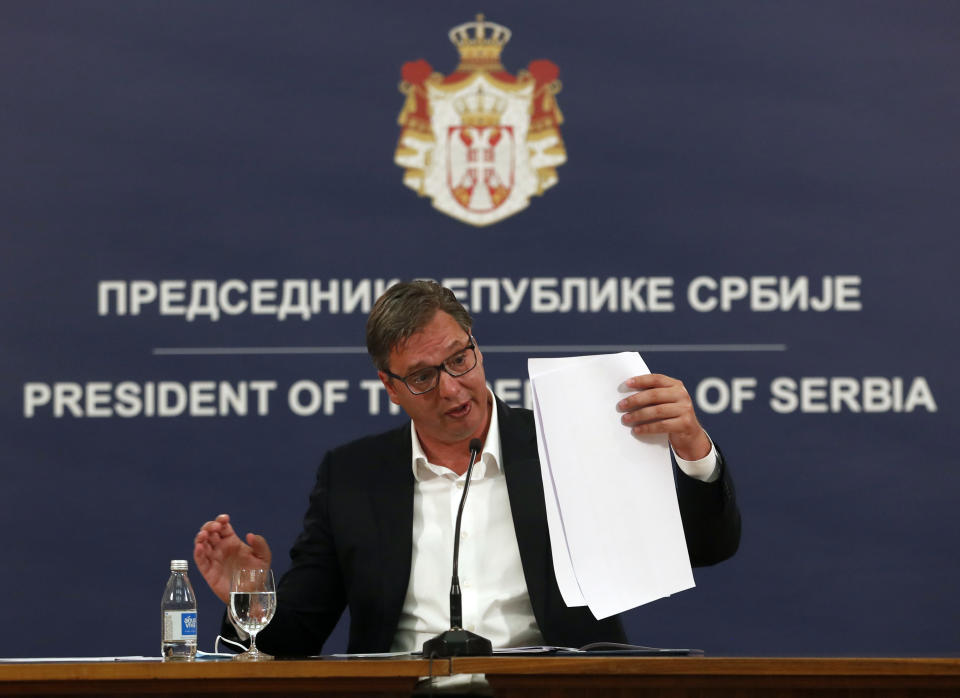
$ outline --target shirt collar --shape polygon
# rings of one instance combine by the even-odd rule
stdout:
[[[501,447],[497,409],[497,400],[488,388],[491,404],[490,425],[488,429],[480,460],[475,464],[471,479],[475,480],[487,477],[494,477],[502,471]],[[412,459],[411,463],[413,475],[417,482],[438,477],[455,480],[465,478],[465,474],[459,477],[448,468],[429,463],[417,434],[415,426],[411,420]]]

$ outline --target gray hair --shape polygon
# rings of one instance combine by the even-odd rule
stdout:
[[[417,280],[396,284],[385,291],[376,302],[368,318],[366,326],[366,339],[367,349],[376,368],[382,371],[389,371],[389,358],[392,349],[425,327],[432,319],[437,311],[443,311],[450,315],[468,335],[471,331],[472,319],[469,313],[457,299],[452,291],[433,281]]]

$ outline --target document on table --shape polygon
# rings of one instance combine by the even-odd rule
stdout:
[[[650,373],[639,354],[626,352],[617,354],[528,360],[553,562],[561,594],[568,606],[587,605],[595,616],[601,619],[695,586],[683,532],[666,434],[638,438],[621,421],[615,405],[634,391],[623,384],[630,377]]]

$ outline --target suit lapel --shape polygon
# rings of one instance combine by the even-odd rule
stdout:
[[[552,577],[552,569],[542,482],[535,433],[529,414],[515,412],[498,400],[498,413],[504,474],[506,478],[512,515],[526,583],[535,617],[542,623],[545,616],[548,585]]]
[[[378,577],[379,595],[383,617],[380,646],[389,648],[401,613],[410,575],[412,545],[414,480],[411,469],[411,449],[410,426],[408,422],[404,426],[388,433],[383,450],[383,459],[376,478],[369,489],[371,508],[376,519],[381,551],[382,569]]]

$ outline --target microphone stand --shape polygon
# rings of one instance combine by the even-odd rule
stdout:
[[[451,628],[425,642],[422,649],[423,656],[427,658],[435,657],[440,658],[459,656],[487,656],[492,654],[492,643],[485,638],[462,628],[462,599],[458,573],[458,567],[460,532],[462,515],[469,488],[474,461],[483,448],[482,443],[478,438],[470,441],[470,461],[466,475],[466,480],[458,511],[455,525],[454,540],[453,570],[450,594],[450,608]]]

